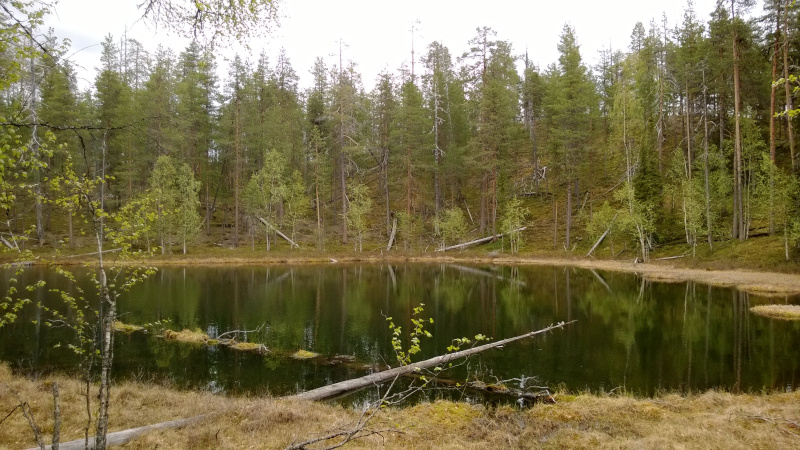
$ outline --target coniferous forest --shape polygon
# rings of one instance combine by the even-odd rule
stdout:
[[[693,248],[765,235],[779,235],[789,260],[800,238],[800,199],[795,121],[796,68],[800,62],[800,7],[790,0],[722,1],[709,17],[699,17],[688,5],[680,24],[657,19],[635,25],[627,49],[602,52],[597,65],[589,65],[569,24],[560,34],[558,60],[539,68],[503,39],[503,30],[477,28],[474,37],[457,50],[430,41],[413,64],[365,83],[358,71],[358,61],[317,59],[313,67],[292,67],[291,56],[237,55],[224,76],[219,75],[214,51],[196,41],[178,53],[166,48],[144,48],[137,40],[108,36],[103,43],[102,63],[89,89],[79,90],[68,41],[47,34],[36,6],[5,6],[0,13],[0,132],[4,247],[72,247],[92,244],[93,219],[80,202],[105,213],[110,239],[122,236],[136,248],[178,253],[194,246],[252,247],[257,250],[291,246],[328,249],[427,251],[503,233],[505,249],[589,249],[599,239],[644,261],[660,245],[682,243]],[[313,86],[300,89],[298,71],[311,71]]]

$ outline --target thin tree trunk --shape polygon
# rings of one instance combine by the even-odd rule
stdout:
[[[784,7],[784,31],[783,36],[784,40],[783,44],[783,72],[786,102],[785,116],[787,119],[787,134],[790,150],[791,165],[793,173],[796,169],[794,134],[792,121],[789,112],[793,109],[792,90],[789,81],[789,66],[788,55],[790,40],[788,13],[792,0],[786,0]]]
[[[703,92],[704,98],[703,102],[704,106],[703,112],[704,132],[704,138],[703,142],[704,146],[704,179],[705,205],[707,232],[707,239],[709,248],[713,249],[712,222],[711,213],[710,190],[709,156],[708,130],[707,112],[707,87],[705,83],[705,70],[703,73]]]
[[[62,421],[59,398],[60,398],[59,386],[57,382],[53,382],[52,386],[53,400],[53,429],[51,450],[59,450],[60,444],[61,425]]]
[[[318,250],[322,251],[323,244],[322,227],[322,217],[321,210],[322,206],[320,202],[319,187],[320,180],[319,175],[319,147],[317,142],[315,142],[315,159],[316,163],[314,167],[314,171],[315,183],[314,182],[316,207],[317,223],[318,245]]]
[[[95,448],[106,449],[106,436],[108,429],[108,425],[110,398],[111,372],[113,357],[113,323],[116,318],[116,302],[111,296],[108,290],[106,273],[102,266],[98,271],[98,281],[100,289],[100,297],[105,309],[102,320],[101,367],[99,393],[98,391],[99,406],[97,416],[97,427],[95,441]]]
[[[570,239],[571,235],[572,209],[572,183],[568,181],[567,186],[567,194],[566,217],[566,249],[570,249],[571,245]]]
[[[554,207],[553,209],[554,213],[554,226],[553,245],[555,250],[558,246],[557,244],[558,238],[558,221],[557,223],[558,217],[558,213],[557,215],[558,210],[557,199],[556,201],[555,195],[553,195]]]
[[[240,173],[240,101],[239,94],[237,91],[235,103],[235,112],[234,116],[235,124],[234,128],[235,138],[234,184],[234,195],[235,199],[234,216],[234,239],[233,246],[238,248],[239,236],[239,195]]]
[[[770,158],[773,163],[775,163],[776,151],[776,122],[775,118],[776,110],[776,99],[777,87],[773,84],[771,88],[770,105],[769,145],[770,151]],[[780,31],[781,27],[780,10],[780,6],[776,12],[776,20],[775,37],[772,54],[772,82],[774,83],[777,79],[778,55],[780,44]]]
[[[740,83],[740,77],[738,36],[736,29],[735,1],[731,0],[732,34],[733,53],[734,97],[734,117],[735,121],[734,162],[733,172],[734,180],[733,205],[734,209],[733,214],[733,239],[746,240],[746,235],[744,228],[743,190],[742,181],[742,152],[740,106],[741,102]]]
[[[75,246],[74,241],[73,218],[73,215],[72,210],[68,211],[68,222],[69,234],[69,238],[70,250],[74,250]]]

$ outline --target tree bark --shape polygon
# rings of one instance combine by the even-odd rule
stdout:
[[[788,81],[789,75],[788,49],[790,44],[789,35],[789,31],[788,10],[791,4],[792,0],[785,0],[784,9],[785,13],[783,18],[784,22],[783,45],[783,72],[786,102],[785,116],[787,119],[787,135],[789,143],[791,163],[792,172],[796,171],[795,148],[793,128],[791,117],[788,112],[793,109],[792,90]]]
[[[731,0],[732,34],[733,58],[734,86],[734,125],[735,129],[734,134],[734,154],[733,175],[734,179],[733,202],[733,220],[732,237],[742,241],[746,239],[744,220],[742,174],[742,149],[740,117],[740,103],[741,105],[739,54],[738,35],[736,27],[735,0]]]
[[[387,252],[390,251],[394,243],[395,238],[397,229],[397,220],[396,216],[393,217],[391,233],[389,239],[389,241],[387,247]]]
[[[543,329],[514,337],[456,352],[431,358],[420,362],[394,368],[355,379],[332,384],[288,397],[290,398],[313,401],[323,400],[346,394],[355,390],[385,382],[400,376],[413,373],[419,370],[439,365],[444,365],[452,361],[479,353],[489,349],[501,347],[509,343],[562,328],[576,321],[562,322]]]
[[[773,84],[771,88],[770,105],[769,145],[770,151],[770,158],[773,163],[775,163],[776,151],[776,99],[777,87]],[[778,7],[776,13],[775,39],[773,44],[772,59],[772,81],[774,84],[777,79],[778,55],[780,47],[780,34],[781,28],[780,7]]]
[[[567,188],[567,194],[566,217],[566,248],[569,249],[571,245],[570,244],[572,217],[572,183],[568,181]]]

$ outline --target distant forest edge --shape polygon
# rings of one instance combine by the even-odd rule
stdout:
[[[682,242],[692,248],[768,234],[779,236],[788,261],[800,241],[800,197],[794,97],[800,85],[796,72],[800,62],[800,7],[790,0],[764,0],[761,16],[753,12],[755,1],[723,0],[705,22],[688,6],[679,25],[658,21],[635,24],[627,50],[602,51],[596,67],[584,63],[574,29],[565,24],[560,37],[558,61],[538,68],[502,39],[502,30],[478,28],[461,56],[436,41],[426,46],[409,67],[379,74],[372,90],[365,90],[355,62],[341,59],[331,66],[319,57],[311,69],[313,87],[299,89],[297,73],[283,51],[275,59],[235,56],[225,77],[218,77],[214,53],[196,41],[178,54],[161,46],[153,52],[132,39],[105,38],[101,64],[91,89],[78,90],[69,42],[43,32],[41,18],[30,10],[25,27],[0,10],[0,202],[6,215],[1,244],[8,249],[37,246],[69,247],[90,245],[97,220],[111,228],[99,238],[125,241],[134,248],[167,252],[199,245],[270,247],[285,241],[309,248],[395,248],[419,252],[502,234],[512,253],[524,248],[588,249],[602,237],[646,262],[658,244]]]

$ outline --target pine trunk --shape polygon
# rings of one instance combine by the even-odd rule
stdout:
[[[784,8],[785,13],[783,18],[784,20],[784,31],[783,36],[784,40],[783,51],[783,76],[786,81],[784,81],[786,101],[785,117],[787,118],[787,135],[789,143],[792,172],[796,170],[795,148],[793,128],[791,116],[787,113],[793,109],[792,90],[789,81],[788,83],[789,73],[788,48],[790,44],[788,13],[789,8],[794,1],[786,0]]]
[[[733,33],[732,31],[733,57],[734,93],[734,161],[733,174],[734,180],[733,203],[733,220],[732,235],[733,239],[746,240],[746,235],[744,228],[743,190],[742,183],[742,149],[740,115],[740,103],[741,105],[739,54],[738,35],[736,31],[736,18],[734,6],[734,1],[732,0],[731,5]]]

